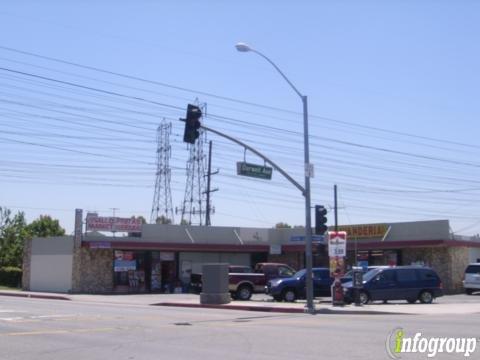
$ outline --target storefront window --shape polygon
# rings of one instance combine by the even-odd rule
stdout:
[[[141,251],[134,251],[114,250],[114,286],[117,291],[136,292],[143,292],[146,290],[145,281],[145,252]]]
[[[400,259],[401,251],[399,250],[362,250],[357,252],[356,260],[356,264],[350,264],[353,265],[365,267],[370,266],[378,266],[383,265],[394,266],[399,265],[401,261]],[[352,257],[355,258],[355,256]]]
[[[181,280],[177,278],[177,265],[175,252],[150,251],[114,250],[114,263],[113,267],[114,275],[114,292],[164,292],[168,293],[175,292],[183,292]],[[183,269],[187,272],[188,268]]]
[[[161,271],[161,267],[160,252],[156,251],[152,251],[151,254],[151,291],[157,292],[162,290],[162,286],[161,279],[162,281]]]

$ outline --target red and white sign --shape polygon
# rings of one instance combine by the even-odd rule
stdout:
[[[100,217],[95,214],[87,214],[86,221],[86,231],[100,231],[123,232],[141,232],[142,223],[141,219],[133,218],[106,217]]]
[[[334,231],[328,231],[328,247],[329,257],[346,257],[346,247],[347,233],[344,231],[340,231],[336,232]]]

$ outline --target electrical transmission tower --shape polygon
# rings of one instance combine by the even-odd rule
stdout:
[[[196,142],[188,145],[189,151],[189,157],[187,161],[187,178],[184,196],[183,204],[180,210],[181,212],[181,223],[193,225],[205,225],[206,223],[207,204],[206,199],[206,183],[205,179],[206,157],[203,150],[206,142],[206,131],[200,129],[200,134]]]
[[[154,194],[150,219],[150,223],[156,223],[158,218],[162,218],[164,223],[174,223],[174,217],[173,213],[171,189],[170,185],[171,179],[171,171],[169,163],[171,156],[170,136],[172,128],[172,124],[163,119],[157,130],[157,168]]]

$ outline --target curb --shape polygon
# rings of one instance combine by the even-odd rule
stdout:
[[[295,308],[289,308],[267,307],[254,306],[242,305],[228,305],[206,304],[195,304],[173,303],[166,302],[162,303],[150,304],[153,306],[179,307],[198,308],[218,309],[231,310],[255,311],[260,312],[268,312],[291,313],[304,313],[303,309]]]
[[[152,306],[181,307],[188,308],[203,308],[212,309],[235,310],[248,311],[265,312],[288,313],[306,313],[303,308],[290,308],[280,307],[264,306],[232,305],[202,304],[194,304],[178,303],[165,302],[161,303],[150,304]],[[315,310],[315,314],[334,315],[344,314],[347,315],[414,315],[407,313],[400,313],[380,311],[364,310],[366,311],[341,310],[323,309]]]
[[[45,299],[58,300],[65,300],[70,301],[71,299],[67,297],[58,295],[39,294],[23,293],[2,292],[0,292],[0,296],[1,296],[21,297],[26,298]]]

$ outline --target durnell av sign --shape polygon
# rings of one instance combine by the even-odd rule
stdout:
[[[237,175],[247,176],[257,178],[270,180],[272,177],[272,168],[270,167],[253,164],[248,163],[244,162],[237,162]]]

